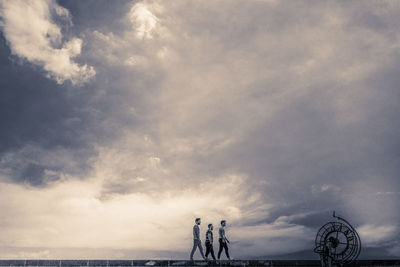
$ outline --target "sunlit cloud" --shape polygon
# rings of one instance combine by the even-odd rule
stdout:
[[[10,45],[12,53],[34,64],[42,67],[47,72],[47,76],[54,79],[60,84],[68,80],[75,85],[84,83],[88,81],[94,76],[96,72],[93,67],[86,64],[82,65],[75,62],[73,59],[81,54],[82,44],[82,39],[74,37],[68,40],[63,35],[61,27],[53,20],[53,15],[63,22],[69,28],[72,23],[70,14],[68,10],[60,6],[54,1],[18,1],[0,1],[0,17],[3,19],[1,25],[5,36]]]
[[[398,232],[397,226],[395,225],[373,225],[368,224],[360,226],[357,230],[359,231],[360,236],[362,239],[364,245],[369,246],[380,246],[386,242],[392,240],[392,239],[394,235],[395,237]]]
[[[148,9],[145,3],[139,2],[135,4],[134,4],[131,9],[129,13],[129,17],[136,32],[136,36],[140,39],[144,39],[145,38],[150,39],[154,36],[152,36],[152,32],[154,31],[157,26],[158,22],[158,18]]]

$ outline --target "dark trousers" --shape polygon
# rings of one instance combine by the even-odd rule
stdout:
[[[221,255],[223,249],[225,249],[225,252],[228,259],[230,259],[228,248],[227,242],[223,242],[223,241],[220,237],[219,239],[219,243],[220,247],[219,245],[218,259],[220,259],[220,255]]]
[[[205,255],[207,258],[210,252],[212,257],[215,261],[216,259],[214,253],[213,244],[212,244],[209,242],[205,242],[206,249],[206,253]]]
[[[204,256],[202,247],[201,242],[200,240],[194,239],[193,247],[190,255],[190,259],[193,260],[193,256],[197,248],[198,247],[200,251],[201,255],[204,258],[202,259],[206,258]]]

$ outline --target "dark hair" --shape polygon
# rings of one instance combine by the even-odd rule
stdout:
[[[224,222],[225,223],[227,222],[225,220],[221,220],[220,224],[221,222],[221,226]]]
[[[210,228],[212,225],[213,224],[208,224],[208,228]]]
[[[196,222],[200,220],[200,218],[196,218],[195,221]]]

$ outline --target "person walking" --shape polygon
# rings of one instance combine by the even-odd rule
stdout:
[[[198,247],[203,258],[205,261],[205,257],[204,255],[202,246],[200,238],[200,230],[199,225],[201,224],[201,220],[200,218],[196,218],[195,220],[195,224],[193,227],[193,247],[190,256],[190,260],[193,260],[193,256],[197,248]]]
[[[230,255],[229,257],[228,245],[229,241],[226,237],[225,232],[226,221],[224,220],[221,221],[221,226],[219,229],[219,245],[218,260],[220,259],[220,255],[221,255],[223,248],[225,251],[226,255],[229,260],[231,260]]]
[[[208,229],[206,233],[206,239],[205,244],[206,248],[206,252],[205,256],[207,261],[208,260],[208,256],[210,252],[212,257],[215,261],[216,259],[214,254],[213,243],[213,226],[212,224],[208,224]]]

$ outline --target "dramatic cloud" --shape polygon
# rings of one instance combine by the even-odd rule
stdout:
[[[0,175],[12,181],[35,186],[43,186],[63,178],[67,174],[74,174],[79,176],[87,168],[86,161],[80,161],[75,159],[80,158],[86,158],[89,156],[88,151],[80,149],[71,149],[60,147],[49,149],[45,149],[39,146],[27,145],[18,150],[14,150],[3,154],[0,160]]]
[[[395,226],[391,225],[386,226],[384,225],[364,225],[358,228],[361,238],[363,238],[363,244],[369,246],[381,246],[386,240],[390,240],[393,236],[395,236],[398,230],[397,230]]]
[[[308,2],[273,1],[159,1],[89,1],[84,4],[72,1],[59,1],[61,17],[76,24],[74,35],[84,36],[85,46],[79,51],[80,59],[96,69],[96,78],[78,91],[64,84],[58,84],[69,94],[50,97],[58,100],[59,105],[45,106],[44,110],[53,112],[62,123],[43,124],[39,129],[53,129],[42,138],[22,136],[17,129],[6,136],[20,136],[13,146],[4,146],[0,160],[1,198],[11,199],[0,207],[10,218],[0,222],[0,246],[10,255],[36,255],[46,257],[85,257],[72,250],[79,248],[90,253],[95,247],[107,258],[157,257],[176,258],[188,257],[191,243],[191,228],[195,217],[203,217],[202,237],[209,222],[217,226],[222,218],[227,219],[233,257],[287,257],[301,253],[313,258],[314,238],[319,228],[331,218],[333,210],[351,222],[359,231],[366,248],[360,256],[366,258],[398,255],[400,185],[399,180],[399,100],[398,83],[400,26],[399,7],[388,2],[316,2],[310,7]],[[47,44],[62,50],[72,39],[57,44],[46,36]],[[14,54],[14,48],[4,23],[4,34]],[[38,97],[27,103],[41,105]],[[54,2],[38,2],[50,6],[59,6]],[[29,119],[17,121],[22,128]],[[47,21],[61,32],[59,24]],[[67,35],[53,34],[55,40]],[[6,96],[10,99],[14,91],[9,90]],[[67,51],[75,51],[72,44]],[[43,89],[43,96],[51,91]]]
[[[48,72],[48,76],[55,79],[59,83],[69,80],[74,84],[80,84],[86,82],[92,78],[96,73],[93,67],[86,65],[80,65],[72,60],[81,53],[82,43],[82,39],[78,38],[72,38],[68,41],[62,33],[62,29],[57,24],[55,18],[67,27],[72,25],[70,14],[68,10],[60,6],[54,1],[18,1],[0,1],[0,16],[2,19],[2,26],[4,34],[14,54],[35,64],[41,66]]]
[[[131,21],[136,32],[136,36],[141,39],[146,38],[152,38],[152,31],[156,28],[158,21],[157,17],[151,12],[149,10],[146,5],[141,3],[136,3],[138,4],[133,5],[130,11],[129,15],[130,21]]]
[[[28,190],[11,184],[1,183],[1,198],[4,208],[8,208],[13,216],[6,220],[1,231],[9,246],[58,247],[94,247],[103,247],[130,248],[150,250],[167,250],[172,247],[176,250],[184,250],[191,242],[191,237],[184,229],[190,229],[194,218],[207,213],[208,219],[216,220],[223,215],[233,219],[241,216],[240,211],[237,207],[241,200],[233,197],[240,195],[240,187],[245,187],[242,177],[220,177],[215,180],[222,185],[218,189],[209,184],[199,182],[200,191],[195,191],[191,188],[184,190],[178,195],[163,193],[154,198],[144,193],[138,193],[115,197],[105,202],[99,200],[99,188],[103,179],[108,180],[107,175],[101,179],[90,179],[86,181],[63,182],[51,188],[43,189],[32,188]],[[100,238],[99,233],[110,226],[112,230],[103,233]],[[222,193],[226,190],[230,190],[233,195],[226,195]],[[29,202],[29,206],[20,205]],[[46,217],[39,218],[32,214]],[[69,235],[68,239],[64,239],[65,235]],[[132,240],[142,240],[133,243]],[[53,201],[55,196],[57,200]]]

